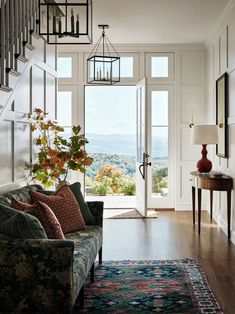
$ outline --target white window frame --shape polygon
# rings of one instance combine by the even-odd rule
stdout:
[[[146,63],[146,73],[145,73],[148,79],[149,84],[164,83],[162,84],[168,83],[166,82],[173,83],[175,80],[175,58],[174,53],[156,52],[158,53],[146,53],[145,59]],[[151,77],[151,58],[154,57],[168,57],[169,62],[168,63],[168,77]]]
[[[72,58],[72,77],[58,77],[59,85],[62,85],[73,81],[78,81],[79,77],[78,76],[79,71],[78,70],[78,63],[77,54],[75,53],[64,53],[60,52],[58,56],[58,60],[60,58]]]

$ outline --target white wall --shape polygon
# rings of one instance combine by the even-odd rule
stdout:
[[[235,178],[235,39],[235,3],[232,2],[218,28],[216,32],[212,37],[208,45],[207,54],[208,74],[207,105],[207,111],[209,119],[208,122],[215,123],[216,119],[216,80],[223,74],[227,72],[229,76],[229,93],[228,116],[227,120],[228,124],[229,148],[228,146],[229,154],[229,158],[221,158],[217,157],[214,150],[214,168],[223,172]],[[226,192],[217,192],[216,194],[214,207],[215,217],[216,221],[227,235],[227,211]],[[232,201],[232,221],[231,226],[232,230],[231,237],[233,242],[235,243],[235,216],[234,201]],[[234,191],[232,194],[232,199],[234,199]]]
[[[26,57],[30,60],[26,63],[19,62],[18,67],[21,74],[18,78],[12,77],[10,83],[13,90],[10,94],[0,91],[0,103],[2,106],[0,110],[0,169],[1,173],[0,178],[0,191],[9,190],[26,183],[26,178],[25,165],[30,163],[32,157],[32,153],[31,149],[32,145],[30,128],[30,124],[26,118],[27,114],[37,107],[44,109],[49,112],[52,118],[55,118],[55,106],[57,86],[56,57],[56,46],[52,46],[46,45],[43,39],[39,39],[33,38],[33,44],[36,48],[32,51],[28,50]]]

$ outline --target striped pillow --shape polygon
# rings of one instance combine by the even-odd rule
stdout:
[[[64,235],[59,222],[52,210],[45,204],[41,202],[36,202],[32,204],[24,203],[14,198],[12,198],[11,203],[12,207],[16,209],[32,215],[36,217],[41,223],[45,230],[48,238],[51,239],[64,239]]]
[[[0,233],[10,238],[29,239],[48,239],[45,231],[38,219],[31,215],[24,213],[18,211],[14,209],[4,205],[0,204]]]
[[[48,196],[38,192],[30,191],[30,195],[34,201],[39,201],[44,203],[48,205],[52,210],[61,224],[61,227],[64,234],[74,231],[79,230],[83,230],[86,228],[85,223],[78,204],[73,194],[70,189],[67,185],[62,185],[52,196]]]

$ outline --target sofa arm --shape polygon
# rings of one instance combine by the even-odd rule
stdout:
[[[88,201],[87,203],[90,210],[95,219],[95,224],[98,225],[102,227],[103,225],[103,216],[104,202],[100,201]]]
[[[1,240],[0,243],[0,301],[0,313],[70,313],[73,303],[73,262],[74,242],[66,240],[15,240]]]

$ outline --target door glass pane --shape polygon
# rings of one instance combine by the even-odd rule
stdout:
[[[58,77],[61,78],[72,78],[72,58],[70,57],[59,57],[58,60]]]
[[[155,197],[160,197],[160,198],[168,196],[168,127],[158,127],[154,126],[156,127],[152,127],[152,196]]]
[[[57,109],[57,120],[60,125],[65,126],[71,126],[72,124],[72,92],[70,91],[60,91],[58,92]]]
[[[162,56],[157,57],[155,56],[156,57],[151,57],[151,77],[167,77],[169,76],[168,71],[168,57]]]
[[[158,126],[161,125],[163,126],[168,125],[168,91],[153,91],[151,95],[152,99],[151,98],[152,108],[152,125]]]

